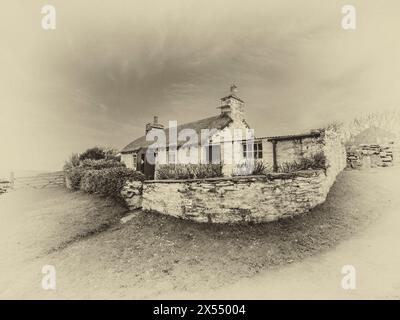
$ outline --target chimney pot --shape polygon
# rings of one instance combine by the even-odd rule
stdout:
[[[232,94],[236,94],[238,90],[236,89],[238,89],[236,85],[234,84],[232,84],[230,88],[231,95]]]
[[[154,116],[153,118],[153,122],[146,125],[146,130],[145,128],[146,135],[150,130],[155,129],[164,129],[164,127],[163,125],[158,123],[158,116]]]

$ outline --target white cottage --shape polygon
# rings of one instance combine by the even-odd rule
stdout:
[[[158,118],[154,116],[154,122],[146,125],[145,135],[133,141],[121,150],[122,160],[127,167],[136,169],[144,173],[148,179],[152,179],[156,170],[157,165],[162,163],[171,164],[180,163],[181,155],[186,154],[196,155],[193,160],[202,163],[215,163],[219,162],[223,163],[223,171],[225,175],[231,175],[234,165],[231,161],[226,161],[228,156],[236,159],[236,162],[243,158],[243,141],[250,132],[250,128],[245,119],[244,110],[244,101],[237,96],[237,87],[232,84],[229,94],[221,99],[220,114],[204,119],[180,125],[175,128],[178,135],[183,132],[186,138],[185,140],[172,141],[169,129],[158,123]],[[160,130],[164,131],[166,138],[166,152],[156,152],[154,164],[147,160],[148,154],[147,150],[154,143],[154,139],[148,138],[153,135],[157,135],[157,132],[149,132],[153,130]],[[223,147],[227,142],[232,146],[231,150],[235,150],[236,155],[226,153],[227,147]],[[260,156],[262,156],[262,147],[257,146]],[[209,135],[203,134],[209,130]]]
[[[146,125],[145,135],[133,141],[121,150],[122,160],[128,168],[132,168],[144,173],[147,179],[155,179],[158,165],[165,164],[194,163],[221,163],[224,176],[230,176],[234,174],[249,162],[260,161],[277,171],[278,166],[277,151],[278,141],[282,151],[280,157],[282,161],[287,158],[291,160],[302,156],[308,146],[309,142],[319,138],[320,132],[303,135],[255,138],[245,118],[245,103],[237,94],[237,86],[231,85],[229,94],[221,99],[220,114],[212,117],[184,124],[171,128],[166,128],[158,122],[158,118],[154,116],[154,122]],[[165,136],[165,144],[154,146],[155,136]],[[174,135],[171,132],[178,136],[173,140]],[[304,140],[307,146],[303,147]]]

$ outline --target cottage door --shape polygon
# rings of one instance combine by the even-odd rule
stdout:
[[[155,165],[153,160],[152,163],[148,162],[147,159],[145,159],[144,164],[144,171],[145,179],[150,180],[154,180],[155,170]]]
[[[145,162],[145,153],[142,151],[141,150],[140,157],[140,162],[139,160],[138,170],[144,174]]]
[[[210,164],[220,164],[221,162],[221,149],[219,145],[210,145],[206,150],[206,151],[207,162]]]

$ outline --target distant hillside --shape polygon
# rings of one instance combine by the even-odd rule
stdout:
[[[354,137],[347,143],[356,145],[365,144],[383,144],[387,143],[396,139],[396,135],[388,131],[381,128],[375,127],[370,127]]]

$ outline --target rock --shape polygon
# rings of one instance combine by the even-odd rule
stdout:
[[[124,224],[136,217],[137,217],[139,212],[137,211],[138,212],[133,212],[126,216],[120,219],[120,221],[123,225]]]

